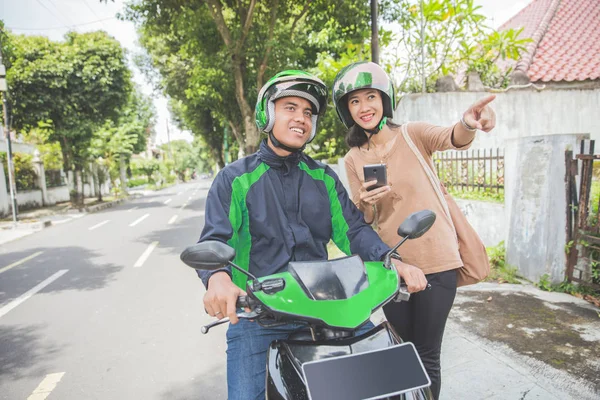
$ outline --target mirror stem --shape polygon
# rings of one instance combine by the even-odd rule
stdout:
[[[406,236],[393,248],[386,254],[384,261],[384,267],[385,265],[388,269],[391,268],[391,264],[390,266],[392,254],[407,240],[409,239],[409,236]]]
[[[257,281],[257,277],[233,263],[234,262],[229,261],[228,264],[229,265],[234,268],[241,272],[249,277],[255,282]]]

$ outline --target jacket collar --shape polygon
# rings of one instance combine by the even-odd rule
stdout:
[[[303,152],[298,152],[292,153],[288,156],[282,157],[278,155],[268,146],[267,139],[264,139],[261,143],[259,148],[258,155],[260,159],[268,165],[273,168],[282,168],[289,172],[290,168],[298,165],[302,158]]]

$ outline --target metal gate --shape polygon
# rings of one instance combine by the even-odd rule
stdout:
[[[599,216],[600,198],[600,155],[594,155],[595,144],[593,140],[586,140],[581,142],[579,153],[574,156],[572,150],[567,150],[565,154],[566,172],[566,193],[567,207],[566,214],[567,244],[566,248],[567,258],[567,266],[566,273],[568,281],[580,283],[595,289],[600,289],[600,220]],[[597,172],[594,174],[594,165],[597,161]]]

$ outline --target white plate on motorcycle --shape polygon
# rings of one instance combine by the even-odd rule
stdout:
[[[302,367],[310,400],[352,400],[379,399],[408,392],[430,386],[431,382],[412,343],[403,343],[391,347],[360,353],[307,362]]]

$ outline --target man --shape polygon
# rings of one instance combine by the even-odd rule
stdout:
[[[325,112],[328,91],[321,80],[303,71],[289,70],[276,75],[266,83],[259,93],[255,113],[257,127],[269,136],[263,140],[258,151],[229,165],[219,172],[208,194],[206,206],[206,220],[200,241],[217,240],[227,243],[236,249],[235,263],[258,277],[270,275],[284,270],[290,261],[314,261],[327,259],[327,244],[332,239],[346,254],[359,254],[363,260],[381,260],[390,249],[364,221],[362,213],[355,207],[335,173],[327,166],[315,161],[303,153],[306,144],[314,138],[319,116]],[[267,348],[273,340],[284,339],[299,326],[290,324],[268,329],[248,320],[238,321],[235,305],[238,296],[245,294],[246,275],[227,268],[217,271],[197,271],[207,288],[204,300],[205,308],[209,315],[219,318],[230,317],[231,323],[227,332],[227,362],[228,396],[230,400],[264,399]],[[420,269],[395,260],[397,270],[407,283],[409,291],[415,292],[425,288],[426,280]]]

